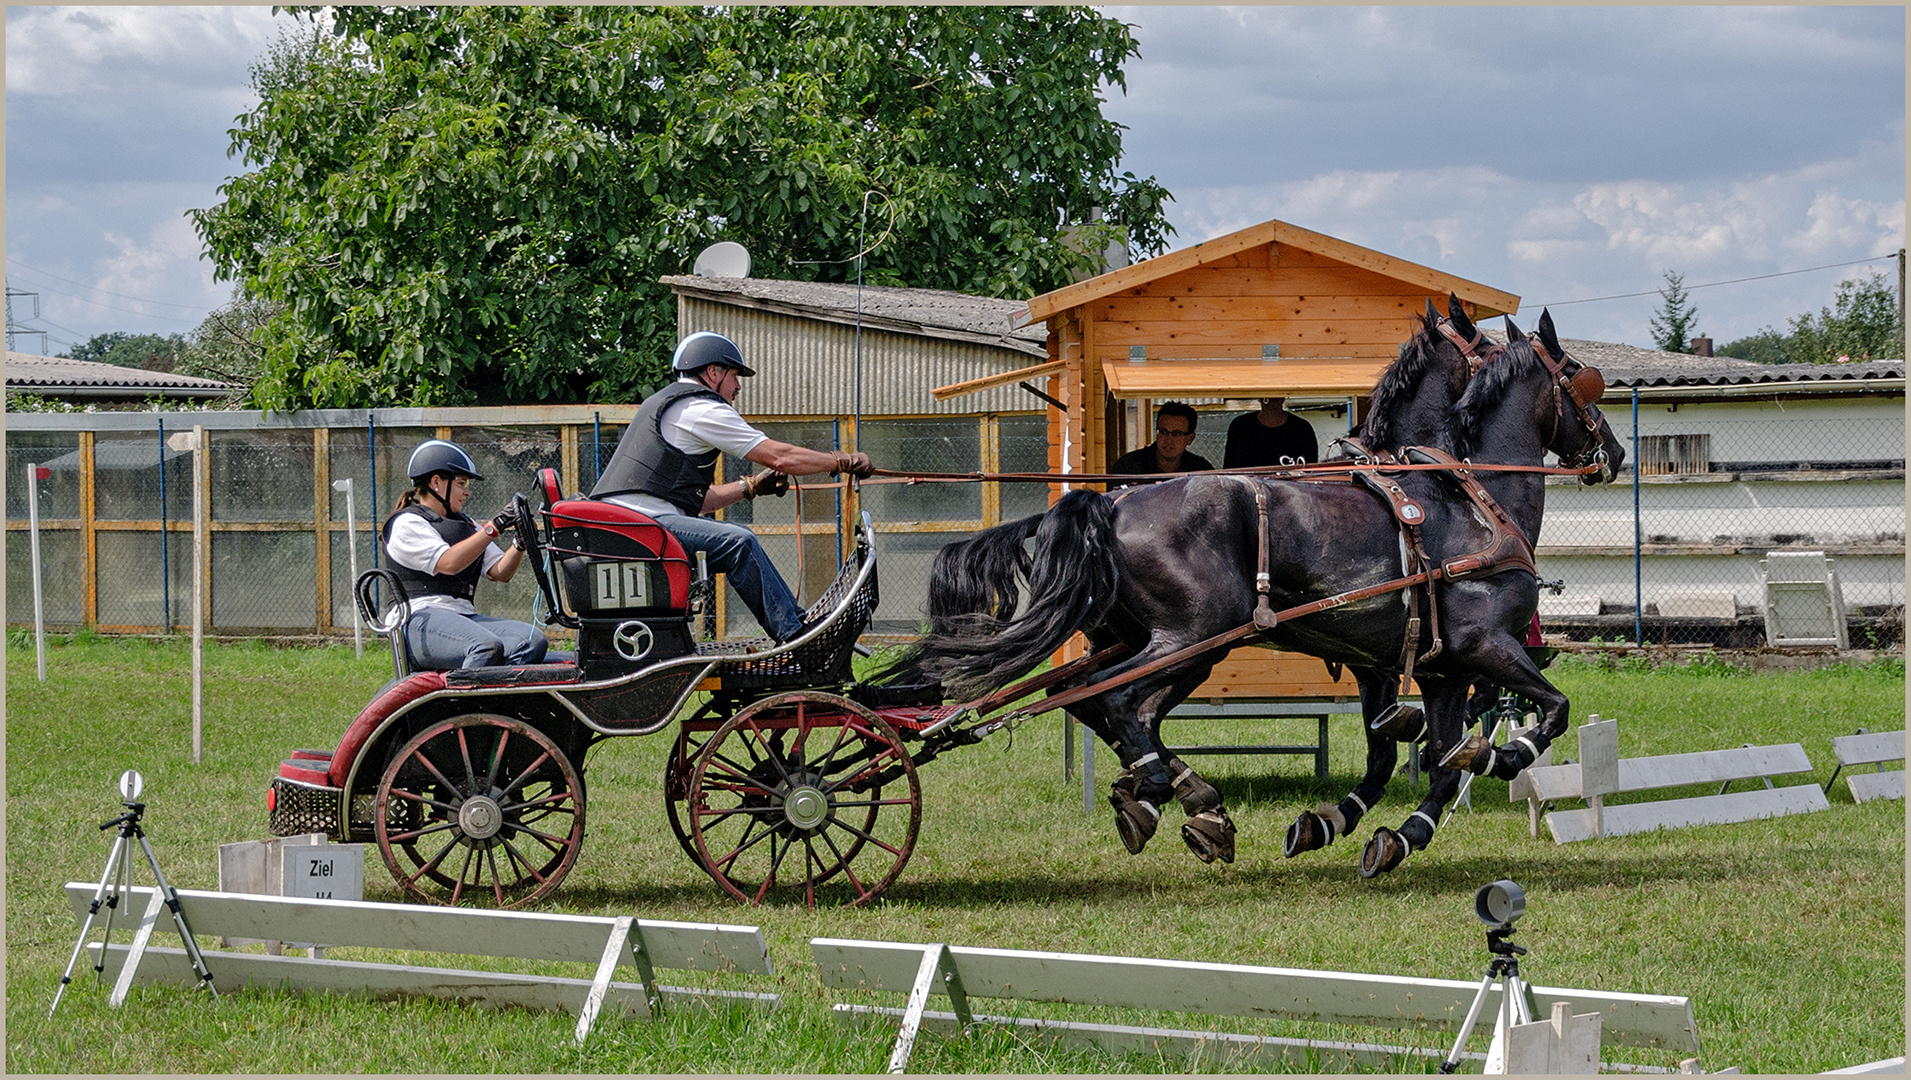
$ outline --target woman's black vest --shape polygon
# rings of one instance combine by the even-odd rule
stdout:
[[[408,596],[413,597],[428,594],[472,601],[482,572],[484,559],[482,555],[456,575],[431,574],[412,569],[390,559],[390,551],[386,547],[390,570],[398,577]],[[403,514],[414,514],[422,518],[449,544],[455,544],[469,537],[478,530],[473,522],[462,513],[448,519],[419,504],[414,504],[393,514],[383,526],[382,537],[388,546],[395,520]]]
[[[702,397],[721,402],[723,397],[699,383],[679,381],[645,399],[622,436],[614,453],[588,496],[593,499],[639,492],[666,500],[687,516],[700,516],[707,491],[714,481],[715,465],[720,452],[714,449],[694,457],[671,445],[661,434],[662,413],[672,404],[687,398]]]

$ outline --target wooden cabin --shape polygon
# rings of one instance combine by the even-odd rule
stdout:
[[[1152,402],[1170,399],[1340,398],[1360,407],[1430,301],[1444,313],[1450,293],[1458,296],[1473,319],[1517,312],[1519,296],[1274,219],[1032,298],[1020,323],[1047,322],[1047,363],[937,389],[939,399],[1040,378],[1048,379],[1051,470],[1067,473],[1100,473],[1123,452],[1150,439]],[[1351,674],[1332,684],[1318,659],[1258,651],[1236,653],[1196,693],[1196,698],[1340,696],[1355,694]],[[1138,402],[1139,425],[1122,423],[1130,402]]]

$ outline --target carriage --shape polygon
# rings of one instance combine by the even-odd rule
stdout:
[[[1368,772],[1343,801],[1302,813],[1285,839],[1289,858],[1333,843],[1381,798],[1400,742],[1426,742],[1439,767],[1420,808],[1397,830],[1380,827],[1361,852],[1362,875],[1387,873],[1428,842],[1464,771],[1511,780],[1565,731],[1568,703],[1523,646],[1539,585],[1533,554],[1548,472],[1609,483],[1625,454],[1596,407],[1604,377],[1564,354],[1547,312],[1530,340],[1508,321],[1508,345],[1489,348],[1452,297],[1446,319],[1432,309],[1377,389],[1367,432],[1455,418],[1460,456],[1413,441],[1396,453],[1346,439],[1360,452],[1341,462],[1283,468],[1284,477],[1190,476],[1128,494],[1068,493],[1046,514],[994,527],[939,552],[928,606],[937,629],[879,683],[855,681],[851,664],[877,599],[874,531],[866,515],[834,583],[805,614],[805,630],[790,642],[696,642],[691,631],[692,565],[675,539],[651,518],[611,503],[560,496],[554,470],[539,472],[536,509],[518,495],[511,514],[551,622],[578,630],[575,659],[542,665],[414,672],[404,651],[405,596],[388,571],[361,576],[355,592],[368,620],[393,639],[395,678],[354,721],[334,752],[300,751],[282,763],[269,797],[273,832],[373,840],[403,889],[424,901],[523,904],[550,894],[575,862],[585,833],[584,757],[599,740],[679,728],[664,774],[666,810],[681,847],[730,895],[751,903],[791,890],[813,905],[825,885],[863,905],[895,881],[913,852],[922,812],[918,765],[1040,712],[1066,707],[1120,753],[1126,769],[1110,791],[1123,844],[1139,854],[1171,798],[1190,815],[1180,835],[1199,859],[1233,861],[1235,832],[1218,792],[1160,742],[1159,720],[1237,644],[1296,648],[1357,671],[1368,735]],[[1467,731],[1465,692],[1480,676],[1539,706],[1540,724],[1503,747]],[[1393,691],[1392,657],[1402,679],[1418,678],[1428,709],[1406,708]],[[1088,636],[1089,655],[1034,673],[1075,632]],[[1303,526],[1331,510],[1335,544]],[[387,585],[395,603],[380,617],[372,594]],[[1135,526],[1124,538],[1115,511],[1121,500]]]
[[[549,895],[575,865],[586,835],[588,751],[606,739],[677,730],[663,780],[668,820],[683,849],[727,894],[753,904],[774,896],[864,904],[896,880],[913,852],[923,809],[916,767],[949,747],[976,741],[1010,722],[982,719],[983,710],[945,705],[935,685],[879,686],[855,682],[852,665],[877,600],[877,546],[867,514],[833,583],[805,613],[805,632],[792,641],[695,641],[696,608],[708,604],[707,586],[675,537],[649,517],[613,503],[561,495],[554,469],[537,474],[535,507],[520,494],[514,501],[516,527],[550,622],[577,630],[576,657],[562,662],[440,671],[415,669],[404,643],[407,597],[390,570],[367,570],[354,586],[366,622],[390,638],[395,676],[351,722],[335,750],[297,750],[281,763],[267,799],[274,835],[322,833],[339,842],[372,842],[406,894],[427,902],[521,906]]]

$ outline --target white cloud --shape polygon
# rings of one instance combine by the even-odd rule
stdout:
[[[248,63],[261,54],[275,36],[275,21],[269,7],[8,7],[6,17],[6,92],[11,96],[94,97],[125,86],[149,95],[186,91],[241,103],[250,95],[243,78]]]

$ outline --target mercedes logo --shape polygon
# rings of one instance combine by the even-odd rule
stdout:
[[[613,645],[619,655],[630,661],[635,661],[644,657],[651,649],[654,643],[654,633],[644,622],[632,620],[620,624],[613,633]]]

